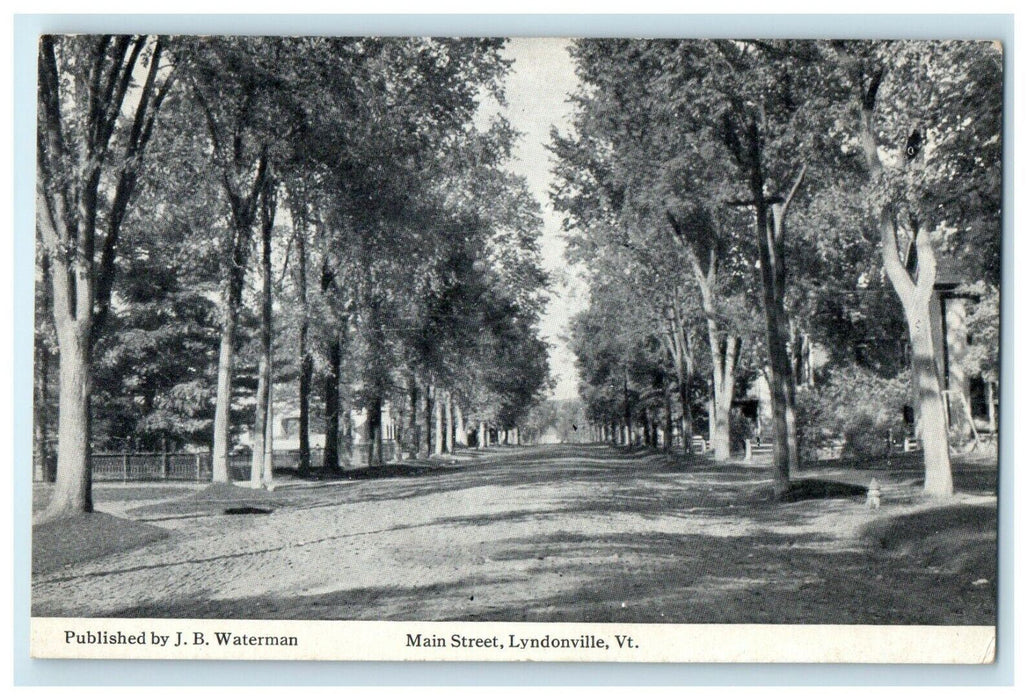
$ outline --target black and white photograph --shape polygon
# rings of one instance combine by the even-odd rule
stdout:
[[[31,604],[33,654],[39,657],[675,661],[834,661],[858,634],[861,661],[994,663],[998,606],[1000,362],[1003,212],[1004,45],[988,40],[42,34],[37,51],[32,454],[32,501]],[[700,625],[732,636],[693,637]]]

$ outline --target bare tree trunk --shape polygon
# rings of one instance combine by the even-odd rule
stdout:
[[[227,483],[232,479],[229,468],[230,432],[230,414],[233,391],[232,383],[235,367],[237,322],[242,299],[244,269],[247,257],[247,242],[250,237],[250,222],[240,222],[241,227],[235,230],[231,239],[224,243],[230,250],[224,249],[224,256],[230,256],[223,263],[223,277],[222,304],[223,324],[220,341],[219,361],[217,369],[217,389],[213,433],[213,482]]]
[[[433,385],[429,385],[426,389],[425,398],[425,412],[424,410],[425,424],[426,452],[429,457],[434,453],[434,445],[435,441],[433,423],[433,416],[435,408],[434,398],[435,392]]]
[[[466,428],[463,412],[460,404],[458,401],[454,406],[456,417],[456,443],[463,447],[468,447],[468,442]]]
[[[629,391],[629,377],[628,362],[624,366],[623,382],[624,402],[625,432],[625,446],[632,446],[633,422]]]
[[[421,439],[418,417],[418,412],[420,393],[416,378],[411,371],[408,378],[408,390],[410,411],[409,416],[410,446],[410,459],[417,459],[420,451]]]
[[[236,313],[229,313],[228,301],[224,300],[224,317],[220,340],[219,358],[217,369],[217,388],[214,421],[212,458],[213,464],[213,482],[226,483],[230,482],[229,455],[230,404],[232,389],[232,380],[234,369],[234,344],[237,324]]]
[[[312,466],[311,447],[309,438],[310,428],[310,404],[309,400],[311,391],[313,368],[312,355],[305,349],[307,341],[300,340],[301,355],[300,360],[299,387],[299,471],[304,474],[311,470]]]
[[[435,391],[435,430],[434,455],[440,455],[444,452],[443,417],[443,404],[441,391]]]
[[[341,403],[340,398],[341,364],[341,344],[340,335],[335,333],[328,343],[328,373],[324,380],[324,406],[325,428],[324,468],[337,471],[341,469],[340,454],[340,444],[339,440]]]
[[[274,454],[273,445],[273,408],[271,402],[268,407],[262,466],[261,481],[263,487],[272,490],[273,486],[273,458]]]
[[[673,447],[673,415],[671,399],[671,389],[667,380],[664,391],[664,400],[665,418],[663,438],[664,446],[665,451],[671,451]]]
[[[986,400],[988,408],[989,426],[992,431],[998,432],[997,404],[996,403],[997,394],[995,382],[986,380],[985,384]]]
[[[264,485],[262,481],[263,475],[263,466],[267,449],[266,438],[268,431],[268,425],[271,421],[270,411],[271,407],[269,399],[270,394],[269,375],[262,359],[260,360],[254,423],[252,435],[252,451],[250,480],[252,488],[260,488]]]
[[[232,385],[234,372],[236,333],[243,292],[245,268],[252,222],[254,218],[254,208],[250,211],[241,211],[241,207],[235,209],[231,218],[231,233],[223,243],[222,275],[223,279],[221,300],[223,321],[220,343],[219,362],[217,369],[217,389],[213,433],[213,482],[230,482],[229,460],[230,434],[230,414],[233,391]]]
[[[684,379],[679,387],[679,398],[681,413],[680,426],[683,442],[683,448],[686,453],[692,454],[692,439],[694,432],[692,414],[692,406],[689,381]]]
[[[953,482],[948,442],[948,428],[943,406],[942,391],[934,350],[935,346],[930,313],[930,306],[936,274],[936,260],[929,233],[920,227],[914,233],[917,255],[917,279],[913,281],[900,259],[894,215],[890,206],[885,208],[881,218],[882,252],[885,269],[902,304],[909,327],[912,352],[912,374],[915,385],[914,390],[919,403],[918,429],[922,439],[925,468],[924,492],[930,496],[947,497],[953,494]]]
[[[716,329],[715,338],[712,342],[713,374],[714,426],[712,433],[712,446],[715,460],[726,461],[730,459],[731,452],[730,433],[730,414],[734,388],[735,368],[739,356],[740,338],[729,336],[720,339]],[[710,338],[713,332],[709,329]]]
[[[708,419],[708,439],[709,443],[714,444],[717,438],[716,417],[716,410],[715,393],[716,389],[714,381],[709,381],[709,392],[710,396],[707,403]]]
[[[487,430],[486,425],[484,421],[479,421],[478,440],[478,447],[483,448],[487,447]]]
[[[90,460],[90,392],[91,388],[90,345],[87,335],[74,329],[59,329],[60,375],[58,431],[58,457],[56,481],[53,494],[47,508],[37,520],[41,522],[53,520],[93,511]]]
[[[271,440],[272,426],[272,233],[276,204],[276,187],[272,181],[267,181],[261,199],[261,248],[260,271],[261,280],[260,347],[253,442],[251,481],[253,488],[268,487],[270,483],[266,474],[267,453],[271,453],[272,445],[267,442]]]
[[[452,396],[451,391],[445,391],[445,397],[443,409],[446,421],[445,432],[445,452],[451,455],[454,451],[455,436],[454,433],[454,420]]]
[[[260,191],[266,186],[266,158],[264,154],[260,160],[251,196],[243,198],[234,193],[226,186],[232,202],[229,233],[223,242],[222,258],[223,294],[223,329],[221,337],[217,384],[213,445],[213,482],[228,482],[230,478],[228,465],[230,418],[237,321],[242,299],[244,276],[252,225],[254,221]]]
[[[920,401],[919,425],[923,448],[925,467],[924,491],[929,495],[939,497],[951,496],[953,492],[953,481],[947,434],[947,429],[936,362],[934,356],[929,315],[923,315],[923,320],[913,319],[910,324],[912,329],[910,334],[913,350],[914,375],[917,379]]]
[[[804,176],[805,168],[800,168],[796,179],[782,203],[772,203],[765,196],[761,148],[761,137],[757,121],[752,120],[748,135],[748,157],[750,165],[750,187],[754,204],[756,233],[763,307],[766,325],[766,342],[772,379],[770,383],[774,433],[774,453],[773,481],[774,495],[779,498],[790,489],[790,471],[798,469],[797,436],[792,434],[796,427],[792,370],[788,354],[789,330],[784,301],[785,278],[784,259],[784,216]]]
[[[300,311],[297,353],[298,363],[299,434],[298,439],[299,456],[298,463],[298,472],[304,475],[312,470],[312,461],[310,435],[310,399],[312,391],[313,359],[309,344],[310,316],[311,311],[308,294],[308,245],[309,203],[303,186],[298,188],[287,187],[288,202],[290,207],[296,253],[294,280],[298,290]]]
[[[379,396],[370,399],[367,410],[368,440],[368,466],[380,466],[384,464],[384,458],[382,442],[382,413],[383,399]]]
[[[298,237],[298,269],[299,289],[302,311],[300,320],[298,349],[299,357],[299,379],[298,383],[299,399],[299,471],[305,475],[311,468],[311,450],[309,437],[310,427],[310,400],[313,370],[313,358],[309,348],[308,334],[309,330],[309,315],[306,282],[306,267],[305,236],[303,230]]]
[[[49,465],[50,460],[49,429],[49,412],[50,394],[49,390],[50,372],[50,352],[42,335],[38,333],[35,336],[35,346],[34,350],[35,360],[33,408],[34,470],[34,479],[38,481],[50,480]]]

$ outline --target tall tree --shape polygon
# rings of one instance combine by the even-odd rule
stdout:
[[[52,304],[59,351],[60,379],[57,480],[54,495],[38,519],[43,521],[92,511],[90,447],[91,354],[109,307],[121,223],[131,202],[161,104],[173,83],[173,71],[162,63],[165,50],[164,39],[145,36],[79,36],[57,37],[46,35],[40,39],[38,69],[36,227],[51,269]],[[144,83],[133,85],[142,70]]]
[[[272,240],[278,195],[278,185],[273,177],[267,177],[260,199],[260,248],[261,252],[260,269],[260,318],[258,378],[252,448],[251,483],[254,488],[262,487],[267,488],[272,484],[273,358],[273,315]]]
[[[884,270],[901,303],[909,330],[914,390],[917,396],[925,465],[925,492],[933,496],[950,496],[953,489],[946,416],[930,309],[938,270],[935,235],[942,229],[971,230],[982,236],[998,228],[997,194],[1000,171],[1002,83],[1002,54],[993,44],[978,42],[881,42],[832,44],[841,61],[857,115],[855,135],[871,180],[869,196],[880,237]],[[971,190],[972,208],[959,201],[960,186]],[[984,269],[997,269],[997,257],[992,253]]]
[[[274,161],[283,159],[292,136],[299,129],[299,113],[292,71],[297,60],[297,41],[284,38],[237,37],[205,37],[184,39],[192,95],[202,115],[210,145],[210,159],[220,178],[226,205],[227,227],[221,241],[222,286],[220,296],[223,317],[213,436],[213,481],[229,481],[228,465],[231,401],[238,325],[253,229],[258,216],[263,193],[269,185]]]

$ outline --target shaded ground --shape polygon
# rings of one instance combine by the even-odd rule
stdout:
[[[831,623],[995,624],[995,465],[962,465],[958,481],[963,492],[941,505],[919,498],[920,472],[907,466],[889,472],[827,467],[801,474],[798,501],[777,504],[766,500],[767,468],[740,464],[687,464],[682,458],[593,447],[552,446],[469,453],[466,459],[352,472],[349,479],[313,481],[280,478],[273,493],[223,486],[98,487],[95,494],[98,510],[133,520],[121,527],[133,532],[158,527],[170,536],[38,571],[33,580],[33,615],[254,618],[748,623],[778,622]],[[876,475],[885,496],[880,511],[867,510],[863,487]]]
[[[169,533],[161,528],[142,523],[133,523],[128,527],[126,521],[103,512],[50,522],[33,528],[32,574],[49,572],[78,563],[117,553],[133,550],[167,537]]]

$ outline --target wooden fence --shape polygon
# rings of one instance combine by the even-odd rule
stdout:
[[[122,452],[118,453],[94,453],[91,457],[92,480],[96,482],[174,481],[208,482],[212,480],[212,458],[209,452]],[[228,466],[232,480],[238,481],[250,479],[252,453],[246,450],[230,455]],[[297,470],[299,462],[299,450],[274,450],[273,455],[273,470]],[[56,458],[50,454],[48,469],[34,469],[34,481],[53,480]],[[311,450],[311,464],[317,468],[323,465],[324,456],[322,447]],[[396,450],[386,444],[384,452],[386,459],[394,457]],[[366,462],[366,446],[357,446],[356,452],[362,452],[361,461]]]
[[[212,480],[212,458],[209,452],[121,452],[117,453],[94,453],[91,457],[92,480],[96,482],[174,481],[207,482]],[[251,451],[246,449],[230,456],[228,466],[233,481],[249,480],[251,472]],[[344,448],[339,459],[344,469],[365,467],[368,463],[368,444],[357,443],[350,454]],[[299,453],[297,449],[273,450],[273,470],[278,471],[293,471],[298,469]],[[53,481],[56,468],[56,457],[51,453],[46,470],[34,459],[33,479],[38,482]],[[402,450],[396,440],[386,440],[381,442],[385,462],[396,461],[401,458]],[[315,448],[310,451],[312,468],[321,468],[324,463],[324,448]]]

